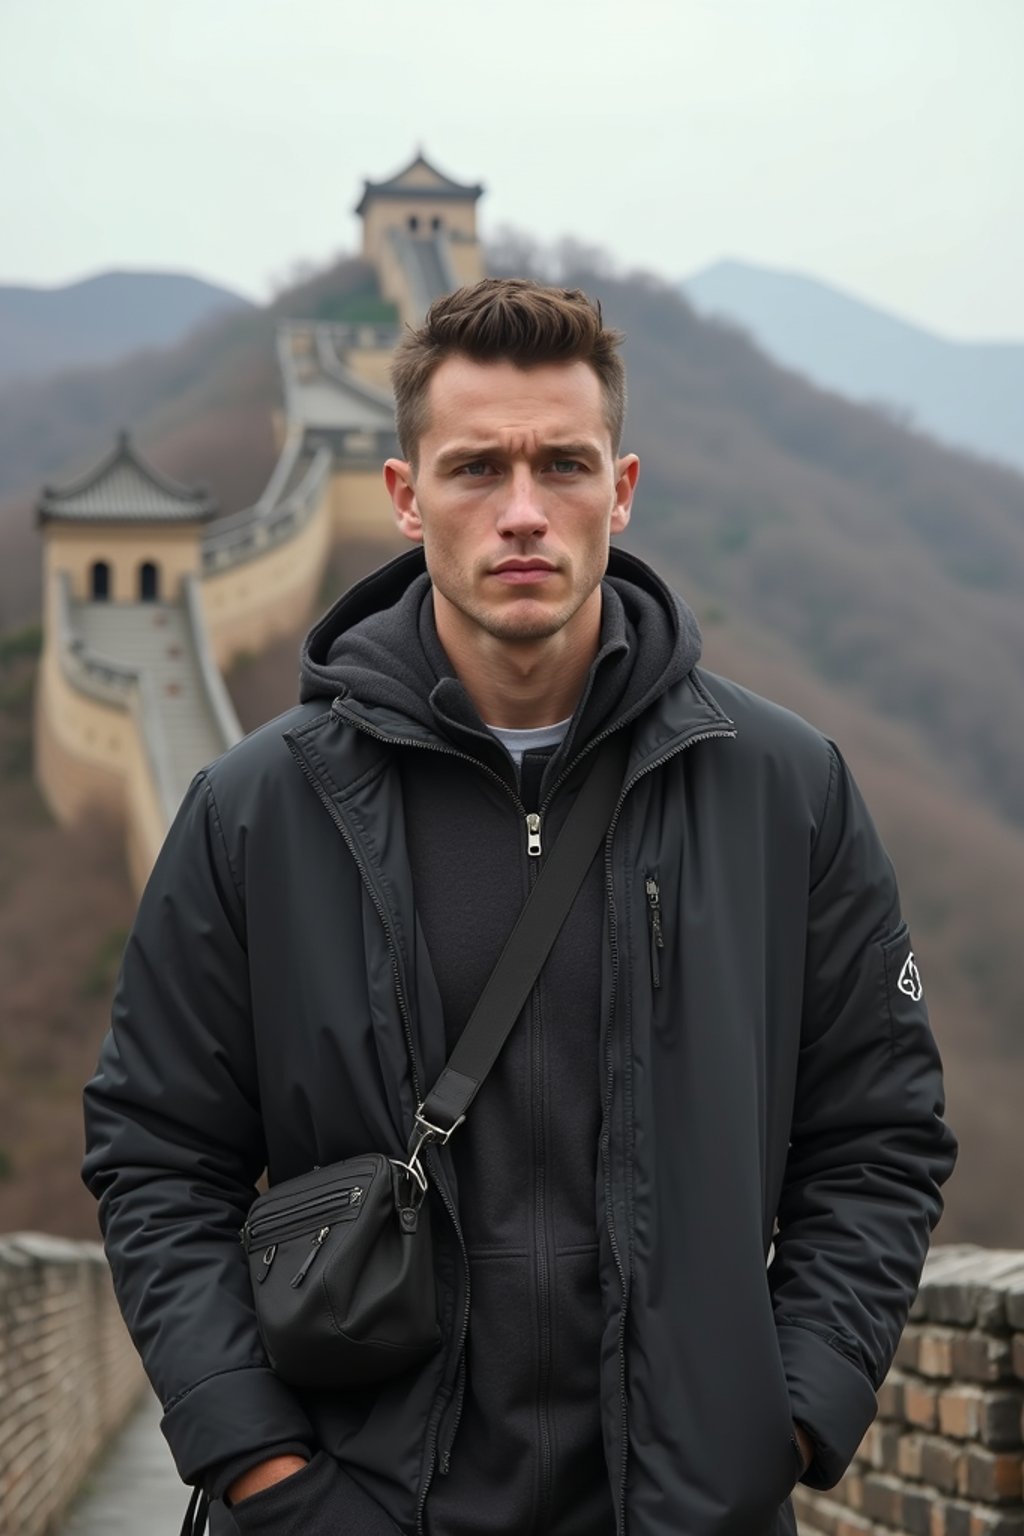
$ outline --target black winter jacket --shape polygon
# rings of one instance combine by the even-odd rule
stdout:
[[[911,1301],[955,1149],[942,1117],[941,1075],[890,865],[838,751],[797,717],[694,667],[636,719],[622,797],[606,847],[600,1072],[603,1088],[595,1210],[602,1314],[601,1417],[614,1509],[628,1536],[752,1536],[792,1527],[780,1513],[797,1475],[792,1420],[805,1424],[817,1449],[807,1480],[824,1487],[840,1476],[867,1426]],[[87,1095],[87,1181],[96,1194],[121,1305],[165,1410],[164,1428],[183,1478],[194,1481],[213,1463],[291,1441],[324,1447],[352,1492],[351,1529],[369,1531],[367,1508],[412,1536],[449,1435],[469,1300],[457,1183],[450,1150],[432,1151],[443,1349],[418,1373],[375,1391],[297,1395],[269,1372],[260,1347],[238,1231],[264,1165],[272,1182],[371,1148],[401,1155],[419,1094],[445,1062],[445,1028],[412,892],[400,790],[400,755],[438,747],[426,722],[344,697],[310,702],[256,732],[195,781],[157,863],[126,952],[111,1032]],[[637,563],[613,553],[610,570],[628,580]],[[320,1462],[298,1481],[324,1478]]]

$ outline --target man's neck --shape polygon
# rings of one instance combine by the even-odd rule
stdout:
[[[509,729],[533,729],[560,722],[573,714],[598,647],[600,628],[599,600],[590,613],[576,615],[580,623],[571,622],[553,635],[531,641],[512,641],[490,635],[475,625],[468,627],[435,590],[435,618],[439,640],[481,718],[489,725]]]

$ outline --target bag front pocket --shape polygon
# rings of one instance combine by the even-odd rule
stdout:
[[[244,1230],[246,1246],[251,1256],[254,1252],[262,1254],[252,1276],[258,1285],[264,1283],[282,1247],[294,1248],[306,1241],[308,1253],[300,1269],[296,1271],[291,1283],[300,1285],[332,1228],[341,1222],[353,1221],[358,1217],[366,1191],[362,1185],[353,1181],[288,1209],[275,1211],[248,1221]]]

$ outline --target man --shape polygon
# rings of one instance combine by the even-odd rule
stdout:
[[[491,279],[439,301],[396,353],[394,381],[402,459],[384,469],[400,530],[418,547],[354,587],[311,632],[302,657],[302,705],[258,731],[196,779],[156,865],[129,942],[99,1072],[87,1090],[87,1181],[97,1197],[122,1307],[165,1410],[164,1429],[184,1480],[206,1482],[221,1529],[271,1533],[590,1536],[752,1536],[794,1529],[787,1497],[798,1477],[820,1488],[839,1478],[868,1425],[917,1281],[955,1146],[943,1124],[940,1073],[889,863],[838,751],[797,717],[701,670],[694,618],[648,566],[608,546],[629,520],[639,461],[620,451],[625,385],[617,338],[584,294]],[[439,1161],[432,1199],[442,1348],[422,1367],[381,1386],[298,1393],[270,1372],[256,1331],[249,1275],[237,1235],[264,1165],[272,1183],[371,1149],[402,1157],[420,1090],[440,1073],[604,737],[629,732],[629,762],[607,840],[493,1073]]]

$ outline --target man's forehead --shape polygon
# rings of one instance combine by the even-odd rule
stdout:
[[[524,368],[506,360],[482,362],[459,356],[447,359],[437,369],[429,385],[426,434],[461,441],[490,441],[499,433],[526,432],[552,443],[568,443],[603,435],[604,407],[600,382],[590,365],[579,361],[543,363]]]

